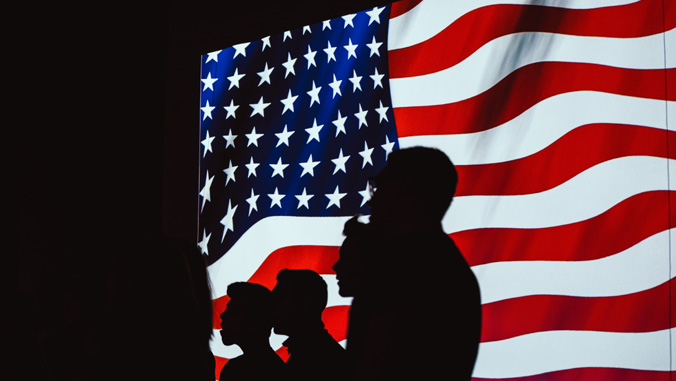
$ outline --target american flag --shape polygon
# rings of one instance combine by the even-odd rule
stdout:
[[[421,0],[396,2],[202,55],[199,244],[207,260],[214,294],[214,330],[227,301],[226,286],[235,281],[252,281],[273,288],[277,271],[283,268],[311,268],[323,275],[329,286],[329,306],[323,315],[328,331],[344,343],[350,299],[339,296],[331,267],[337,260],[344,222],[355,213],[368,214],[368,178],[379,171],[391,150],[418,145],[443,149],[458,167],[459,181],[456,197],[442,224],[458,245],[480,281],[484,327],[473,379],[595,379],[671,379],[675,372],[676,316],[672,312],[672,214],[670,179],[676,153],[673,142],[676,122],[676,4],[661,0],[605,0],[475,1]],[[217,376],[224,362],[240,353],[238,348],[222,346],[216,336],[211,346],[217,359]],[[271,343],[284,358],[283,337],[272,336]]]

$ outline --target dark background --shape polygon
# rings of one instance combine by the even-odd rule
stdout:
[[[194,1],[103,2],[94,4],[31,4],[11,40],[17,40],[17,50],[6,58],[16,66],[5,75],[19,86],[11,100],[19,106],[7,111],[16,117],[5,127],[16,132],[6,145],[13,153],[7,164],[21,163],[19,170],[21,222],[18,256],[10,252],[3,256],[11,272],[3,336],[10,337],[13,358],[2,372],[21,372],[2,379],[81,379],[106,378],[112,365],[104,359],[115,353],[133,349],[139,355],[156,336],[157,322],[139,313],[153,308],[158,239],[163,235],[196,242],[198,194],[200,54],[390,2],[381,0],[328,2],[301,0],[279,1]],[[127,285],[127,308],[139,312],[138,321],[120,321],[112,301],[119,297],[120,277]]]

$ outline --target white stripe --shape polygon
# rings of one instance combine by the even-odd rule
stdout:
[[[447,153],[455,165],[470,165],[496,163],[519,159],[533,154],[543,149],[577,127],[594,123],[614,123],[666,129],[665,109],[665,101],[589,91],[580,91],[561,94],[545,99],[511,120],[491,129],[475,133],[448,135],[420,136],[406,137],[399,140],[400,147],[424,146],[438,148]],[[671,108],[676,107],[676,102],[669,102]]]
[[[528,5],[536,5],[575,9],[588,9],[622,5],[636,2],[636,0],[596,0],[592,1],[584,0],[505,0],[473,1],[425,0],[404,14],[390,20],[388,40],[389,50],[404,48],[418,44],[436,35],[454,22],[463,15],[476,9],[492,5],[505,4]]]
[[[581,221],[598,215],[624,199],[643,192],[668,189],[666,177],[667,159],[651,157],[632,156],[611,160],[592,167],[557,187],[536,194],[513,196],[476,196],[456,197],[443,222],[445,231],[450,233],[464,230],[489,227],[535,228],[561,225]],[[350,217],[269,217],[262,220],[247,231],[229,252],[208,268],[214,299],[225,295],[227,287],[232,282],[248,280],[271,252],[280,248],[297,245],[340,246],[344,238],[342,234],[343,225]],[[670,168],[676,168],[676,163],[672,163]]]
[[[664,43],[664,48],[666,51],[666,67],[672,67],[676,66],[676,34],[667,34],[664,35],[665,40]]]
[[[478,378],[500,378],[521,377],[568,369],[593,367],[616,368],[656,371],[670,371],[670,345],[676,333],[675,328],[659,331],[642,333],[628,333],[585,331],[550,331],[534,333],[500,341],[481,343],[473,375]]]
[[[664,37],[661,33],[652,36],[633,38],[617,38],[593,37],[524,32],[502,36],[487,43],[466,59],[454,66],[435,73],[407,78],[396,78],[390,79],[392,107],[404,107],[438,105],[456,102],[473,97],[489,89],[512,72],[526,65],[539,62],[578,62],[612,66],[631,69],[663,69],[665,64],[664,49]],[[676,28],[666,33],[668,39],[676,32]]]
[[[531,295],[562,295],[584,297],[602,297],[626,295],[647,290],[659,286],[673,277],[669,271],[669,260],[676,261],[676,255],[669,250],[670,235],[676,239],[676,229],[658,233],[619,253],[603,258],[584,261],[528,261],[496,262],[472,267],[480,285],[482,304]]]
[[[208,267],[208,271],[212,284],[212,297],[216,298],[226,295],[227,287],[231,283],[239,281],[247,281],[255,272],[269,254],[280,248],[297,245],[309,245],[340,246],[344,238],[342,234],[344,224],[350,217],[300,217],[274,216],[263,219],[249,229],[233,246],[229,251],[213,264]]]
[[[668,190],[667,177],[667,163],[672,167],[676,165],[672,160],[661,158],[642,156],[629,156],[606,161],[588,169],[555,188],[534,194],[510,196],[464,196],[455,198],[443,221],[444,230],[449,233],[480,228],[542,228],[568,224],[585,220],[598,215],[631,196],[645,192],[659,190]]]

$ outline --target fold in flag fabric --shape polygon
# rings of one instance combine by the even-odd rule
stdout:
[[[277,272],[283,268],[310,268],[323,275],[329,287],[329,304],[323,316],[328,331],[344,345],[350,299],[339,296],[332,267],[338,257],[344,221],[357,214],[368,215],[368,179],[380,171],[391,151],[412,146],[439,147],[458,166],[459,182],[456,197],[443,222],[444,230],[455,240],[480,282],[483,307],[482,339],[473,376],[475,380],[670,379],[675,375],[674,255],[671,248],[676,226],[670,181],[676,174],[674,127],[676,123],[676,4],[663,0],[539,1],[475,1],[417,0],[392,3],[207,53],[201,57],[199,228],[198,244],[206,258],[213,290],[214,330],[220,329],[220,315],[228,300],[225,290],[232,281],[251,281],[273,288]],[[211,347],[217,359],[217,378],[224,363],[241,353],[237,347],[224,347],[215,335]],[[270,343],[286,359],[281,337],[273,335]],[[401,348],[402,357],[415,348]]]

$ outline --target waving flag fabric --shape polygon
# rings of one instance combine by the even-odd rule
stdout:
[[[207,259],[214,293],[215,331],[228,298],[224,291],[231,282],[247,280],[274,287],[276,273],[283,268],[311,268],[323,275],[329,285],[329,305],[323,317],[331,335],[344,342],[350,300],[339,296],[331,267],[337,258],[343,223],[353,214],[368,214],[368,177],[378,172],[393,149],[420,145],[442,148],[456,164],[460,178],[456,198],[443,222],[479,279],[483,305],[483,332],[473,378],[521,380],[548,379],[671,379],[673,375],[676,318],[673,314],[672,193],[674,146],[676,59],[676,9],[673,2],[659,0],[543,1],[422,1],[403,1],[330,20],[209,53],[202,57],[199,245]],[[240,351],[220,344],[216,335],[212,346],[219,367]],[[283,358],[282,337],[270,339]],[[401,348],[402,356],[415,348]]]

